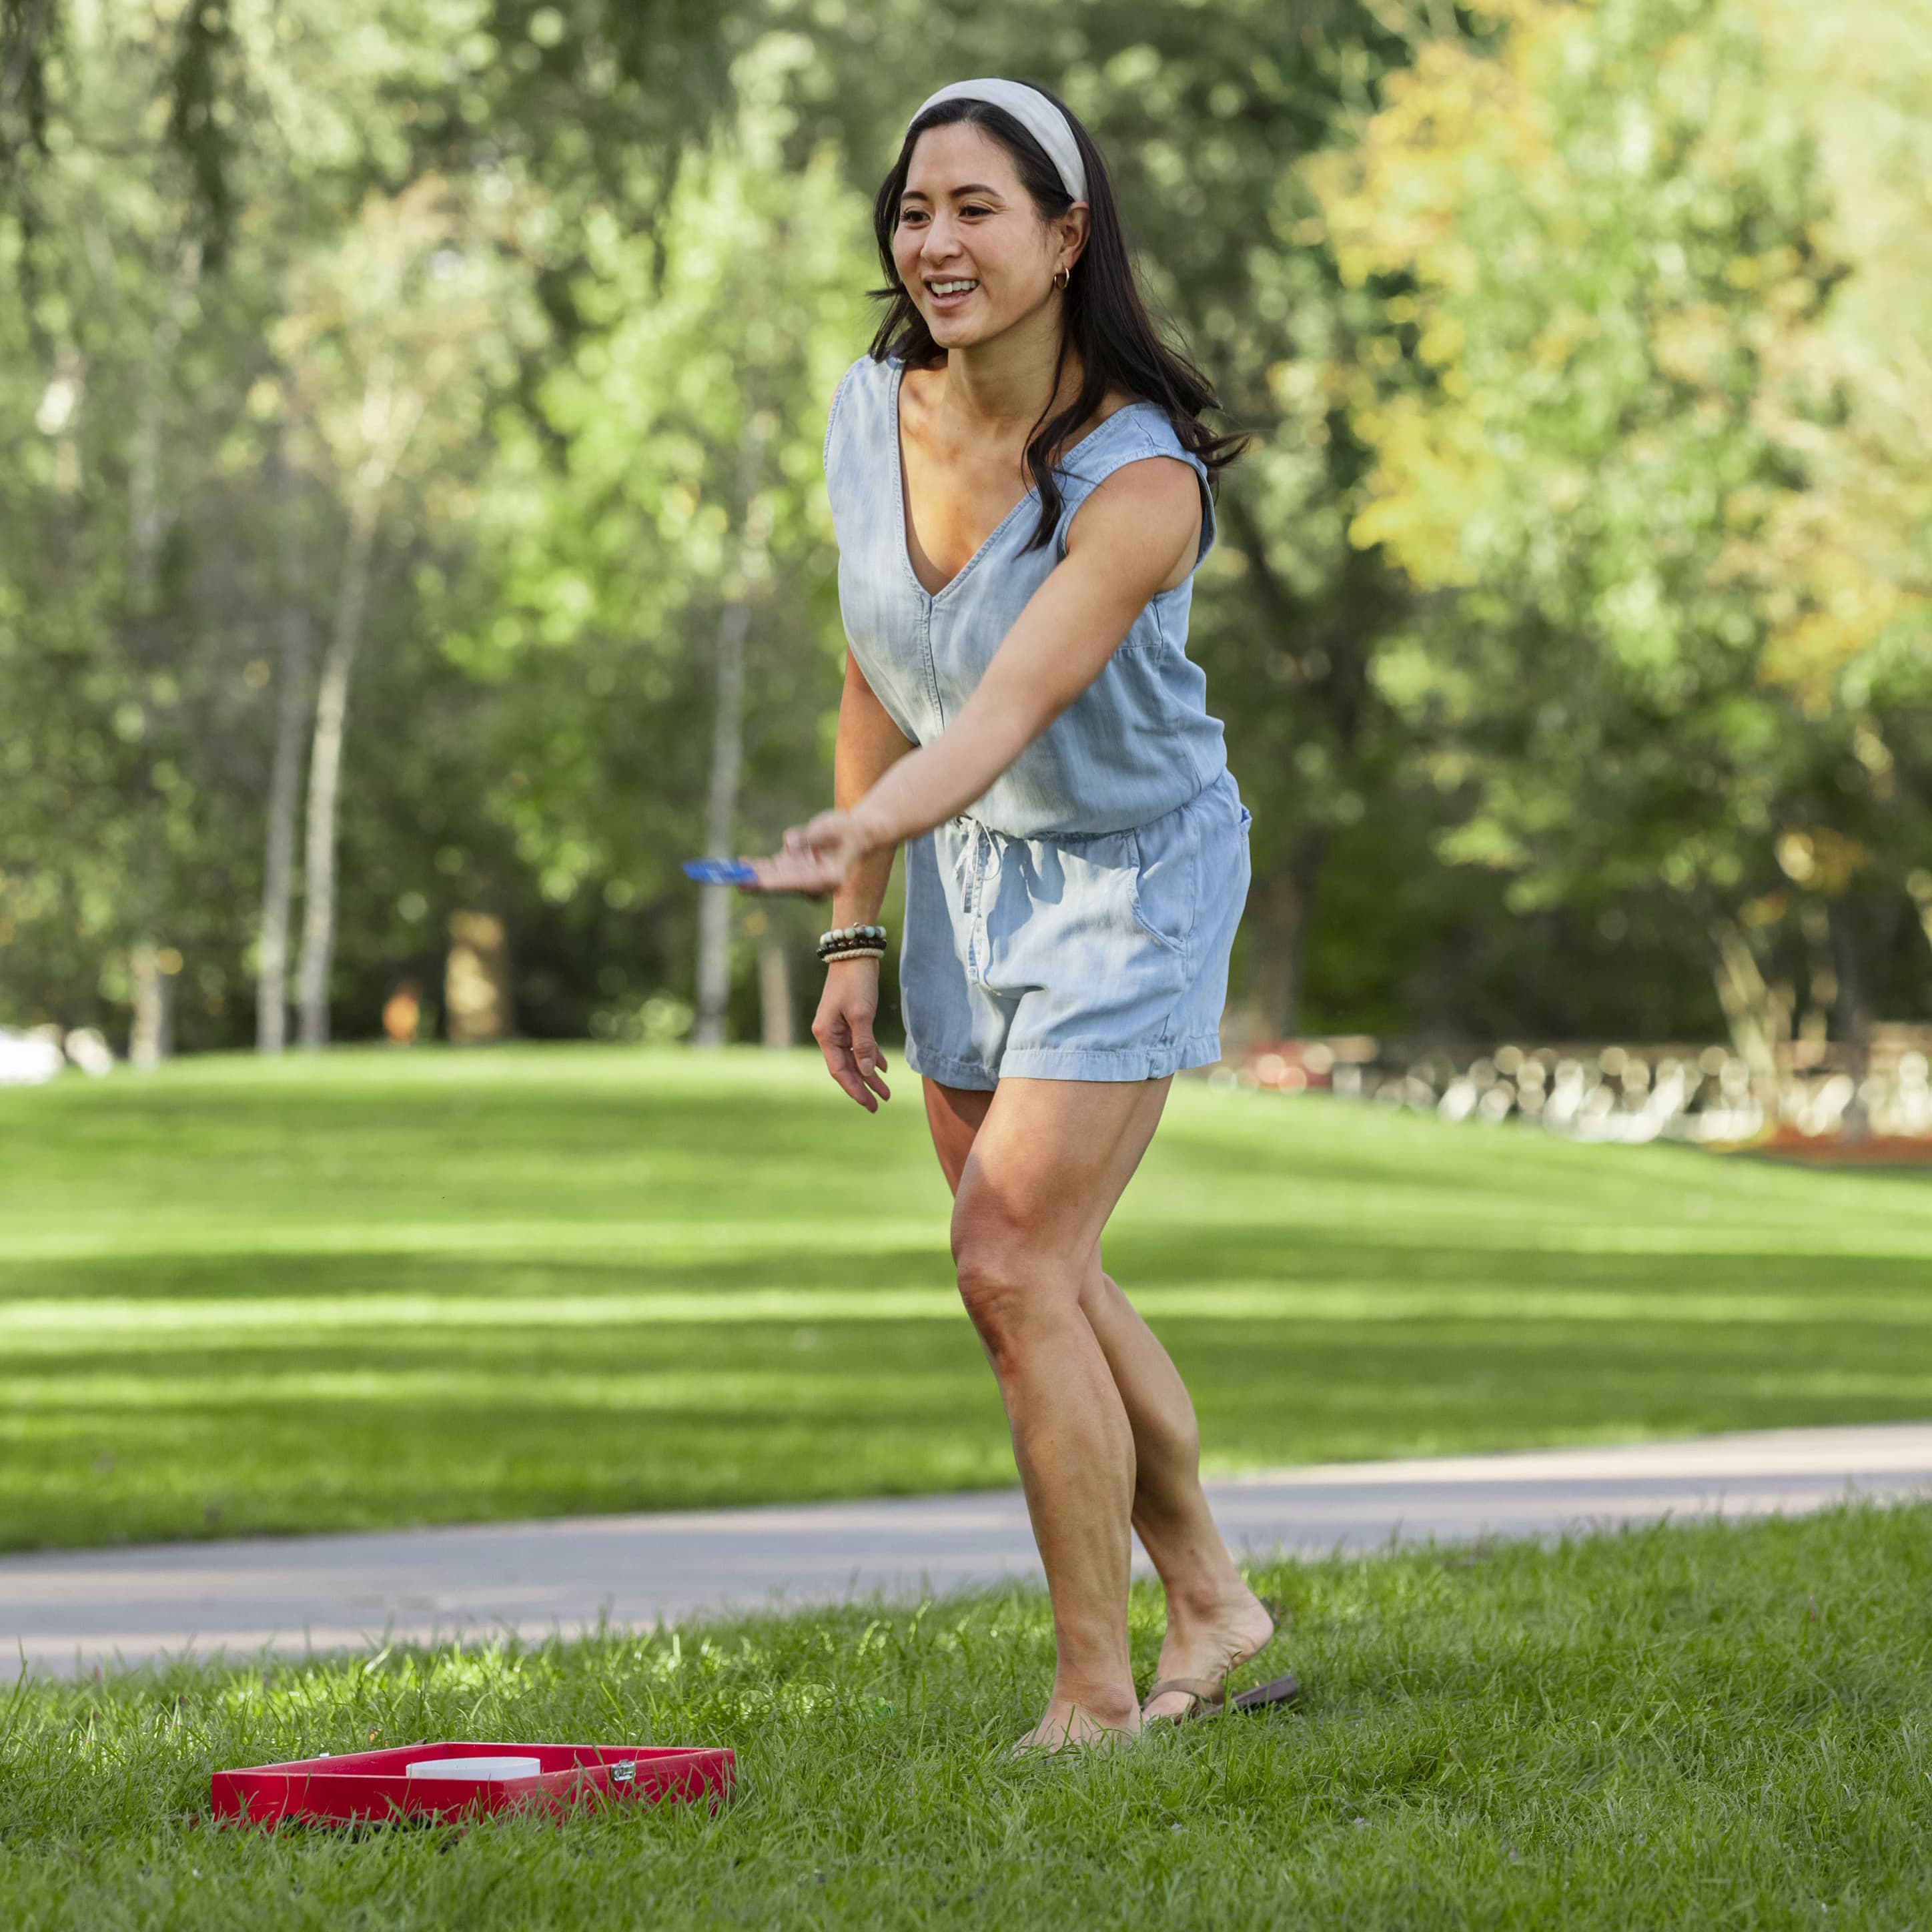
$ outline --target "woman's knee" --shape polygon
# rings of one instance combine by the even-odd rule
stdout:
[[[969,1196],[958,1202],[952,1221],[952,1251],[961,1298],[980,1336],[997,1360],[1002,1352],[1017,1345],[1027,1328],[1056,1312],[1060,1301],[1073,1304],[1080,1285],[1076,1279],[1058,1280],[1051,1256],[1043,1252],[1040,1234],[1013,1217]]]

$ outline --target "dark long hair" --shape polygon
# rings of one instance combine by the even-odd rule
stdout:
[[[1118,388],[1163,409],[1184,448],[1202,460],[1211,481],[1246,447],[1246,436],[1214,433],[1201,418],[1220,406],[1211,384],[1187,357],[1163,340],[1149,315],[1136,281],[1112,184],[1100,152],[1082,124],[1055,95],[1039,88],[1067,118],[1085,170],[1090,236],[1064,296],[1064,327],[1054,370],[1054,394],[1070,346],[1078,355],[1082,374],[1079,392],[1066,407],[1034,423],[1024,458],[1040,502],[1040,519],[1028,549],[1045,546],[1058,523],[1062,500],[1052,458],[1064,440],[1096,415],[1109,391]],[[1054,165],[1030,134],[1010,113],[988,101],[962,98],[936,104],[909,126],[897,159],[874,198],[874,230],[887,286],[873,292],[888,305],[869,350],[874,362],[893,356],[910,368],[934,368],[946,358],[895,267],[892,244],[914,148],[922,133],[942,125],[969,121],[998,142],[1012,156],[1022,183],[1046,221],[1062,217],[1073,204]]]

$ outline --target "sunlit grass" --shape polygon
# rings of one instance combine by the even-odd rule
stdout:
[[[188,1060],[160,1073],[0,1095],[0,1544],[27,1545],[928,1490],[1010,1480],[1004,1418],[951,1285],[945,1198],[911,1087],[872,1120],[832,1090],[810,1057],[536,1049]],[[1806,1172],[1670,1148],[1605,1148],[1185,1083],[1109,1236],[1108,1263],[1168,1341],[1195,1388],[1214,1468],[1932,1414],[1932,1181],[1906,1176]]]
[[[626,1928],[692,1925],[1105,1928],[1808,1927],[1900,1928],[1923,1922],[1932,1810],[1932,1510],[1848,1509],[1792,1523],[1694,1528],[1262,1569],[1256,1580],[1292,1606],[1293,1628],[1268,1660],[1300,1672],[1306,1696],[1298,1712],[1197,1724],[1087,1762],[1012,1764],[1003,1749],[1035,1716],[1050,1672],[1052,1628],[1043,1598],[1024,1589],[904,1610],[866,1607],[526,1648],[502,1644],[249,1668],[180,1667],[81,1684],[28,1684],[0,1714],[0,1894],[9,1925],[63,1932],[116,1928]],[[559,1825],[506,1818],[460,1830],[214,1831],[204,1822],[211,1772],[220,1767],[450,1737],[607,1743],[724,1743],[740,1754],[740,1796],[724,1811],[616,1810]],[[1132,1612],[1137,1664],[1144,1682],[1159,1640],[1157,1600],[1142,1587]]]

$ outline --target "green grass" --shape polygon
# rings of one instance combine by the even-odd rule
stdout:
[[[1852,1510],[1741,1529],[1702,1526],[1476,1552],[1414,1552],[1257,1572],[1297,1612],[1283,1646],[1307,1688],[1300,1712],[1202,1723],[1088,1762],[1010,1764],[1000,1751],[1036,1714],[1051,1664],[1044,1600],[1024,1591],[901,1610],[852,1610],[562,1646],[388,1653],[373,1660],[176,1670],[76,1685],[28,1684],[0,1717],[0,1916],[19,1928],[344,1929],[749,1927],[1123,1928],[1906,1928],[1925,1923],[1932,1850],[1932,1511]],[[740,1754],[741,1796],[721,1814],[624,1810],[556,1826],[527,1819],[356,1835],[211,1829],[202,1818],[214,1768],[448,1736],[584,1742],[728,1742]],[[1139,1665],[1152,1668],[1159,1606],[1144,1588],[1134,1602]]]
[[[1000,1405],[950,1282],[945,1200],[911,1082],[876,1120],[834,1091],[812,1058],[524,1048],[182,1062],[158,1073],[0,1095],[0,1547],[955,1488],[1012,1480]],[[1932,1182],[1914,1176],[1810,1172],[1673,1148],[1608,1149],[1184,1082],[1108,1238],[1108,1263],[1166,1340],[1196,1392],[1211,1468],[1932,1414]]]

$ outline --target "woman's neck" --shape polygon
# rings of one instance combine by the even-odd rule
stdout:
[[[962,439],[997,439],[1026,434],[1046,415],[1068,404],[1078,393],[1082,372],[1077,355],[1070,349],[1060,356],[1059,305],[1054,302],[988,343],[950,350],[943,368],[944,385],[938,400],[938,413]]]

